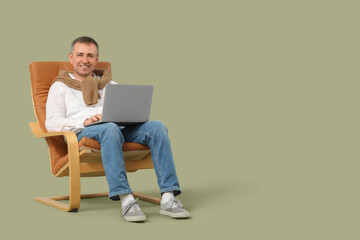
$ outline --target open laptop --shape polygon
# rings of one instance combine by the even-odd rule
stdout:
[[[113,84],[109,84],[106,86],[101,121],[95,122],[86,126],[90,126],[107,122],[114,122],[118,124],[123,126],[128,125],[142,123],[149,121],[150,117],[150,113],[153,93],[153,85],[133,85]]]

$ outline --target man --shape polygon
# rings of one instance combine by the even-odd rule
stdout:
[[[99,58],[99,48],[97,42],[89,37],[79,37],[72,42],[69,59],[74,69],[73,74],[62,70],[54,81],[49,91],[46,107],[46,127],[49,132],[56,131],[74,131],[77,135],[79,142],[84,136],[97,140],[101,146],[102,160],[109,189],[109,199],[121,199],[122,213],[126,221],[145,221],[146,217],[134,197],[128,183],[124,162],[122,147],[124,142],[135,142],[149,146],[152,154],[153,162],[162,196],[160,207],[160,213],[174,218],[188,218],[190,214],[183,207],[181,202],[174,197],[181,193],[176,173],[169,139],[166,127],[161,122],[151,121],[141,124],[126,126],[119,126],[114,123],[107,123],[89,126],[87,125],[101,120],[104,90],[109,83],[115,84],[107,71],[102,71],[95,68]]]

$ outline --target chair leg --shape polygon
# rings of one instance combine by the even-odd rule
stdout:
[[[77,138],[76,138],[74,133],[72,133],[67,136],[67,142],[69,165],[69,196],[61,197],[39,197],[34,199],[37,201],[68,212],[72,211],[76,212],[80,207],[80,201],[81,197],[80,192],[80,163]],[[67,204],[57,201],[60,200],[69,200],[69,203]]]
[[[58,201],[56,197],[36,197],[35,200],[44,204],[46,204],[53,207],[57,208],[64,211],[69,211],[69,205]],[[63,199],[58,199],[61,200]]]
[[[145,194],[137,192],[133,192],[133,196],[142,200],[149,202],[154,203],[159,205],[160,203],[161,198],[160,200],[160,198]]]
[[[73,205],[60,202],[59,200],[68,200],[71,198],[68,196],[62,196],[58,197],[39,197],[35,198],[35,200],[42,203],[59,209],[68,212],[77,212],[79,208],[75,208]],[[160,204],[160,198],[145,194],[137,192],[133,192],[134,197],[136,197],[142,200],[153,203],[158,204]],[[109,193],[100,193],[96,194],[87,194],[81,195],[81,199],[86,198],[103,197],[107,197]]]
[[[36,197],[35,200],[42,203],[59,209],[68,212],[77,212],[79,209],[80,204],[79,206],[74,205],[74,202],[71,202],[71,196],[62,196],[58,197]],[[79,196],[82,198],[104,197],[108,196],[108,193],[100,193],[98,194],[87,194]],[[69,204],[66,204],[59,201],[60,200],[70,200]]]
[[[76,212],[80,207],[80,199],[83,197],[90,197],[86,195],[82,196],[80,194],[80,171],[76,172],[76,167],[72,169],[73,164],[70,163],[69,170],[70,171],[69,178],[69,191],[70,195],[68,196],[56,197],[38,197],[34,199],[37,201],[59,209],[68,212],[72,212],[70,211]],[[69,200],[68,204],[58,201],[60,200]]]

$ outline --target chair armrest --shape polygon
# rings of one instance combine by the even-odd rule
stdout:
[[[73,184],[80,184],[80,165],[79,154],[78,141],[77,137],[75,133],[70,131],[62,132],[57,132],[45,133],[38,122],[31,122],[29,124],[34,136],[38,138],[44,138],[58,136],[64,136],[66,140],[67,144],[68,155],[70,172],[70,178],[75,179]]]
[[[58,136],[64,136],[68,144],[72,143],[73,142],[77,144],[75,145],[78,145],[78,141],[75,133],[71,131],[61,132],[57,132],[45,133],[38,122],[30,122],[29,124],[33,134],[36,138],[44,138]]]

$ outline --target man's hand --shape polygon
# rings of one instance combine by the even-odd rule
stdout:
[[[87,118],[84,122],[84,126],[86,127],[88,125],[101,120],[102,116],[102,114],[97,114],[89,118]]]

